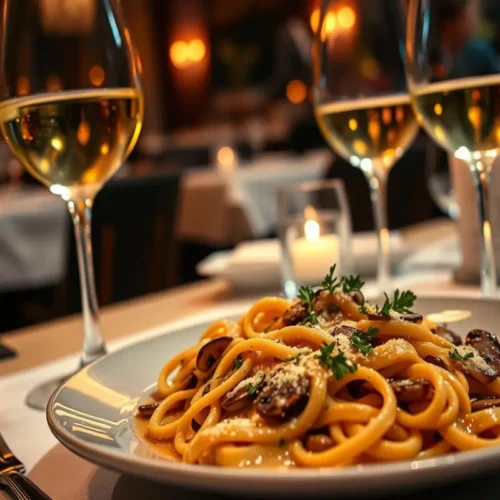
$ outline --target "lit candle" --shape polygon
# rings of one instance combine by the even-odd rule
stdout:
[[[310,219],[304,223],[304,237],[296,240],[291,243],[290,249],[291,257],[296,278],[298,283],[313,285],[318,284],[328,272],[331,265],[337,261],[339,253],[339,241],[337,236],[333,234],[327,234],[321,235],[321,226],[316,220]]]

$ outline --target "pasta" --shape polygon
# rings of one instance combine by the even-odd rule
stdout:
[[[203,333],[198,344],[178,354],[165,364],[158,378],[157,402],[139,407],[138,419],[146,419],[147,439],[153,443],[165,442],[170,446],[174,457],[187,463],[235,467],[257,466],[274,467],[325,467],[428,458],[463,450],[500,445],[500,392],[500,345],[494,336],[481,330],[470,331],[465,345],[460,345],[456,336],[444,326],[435,324],[410,310],[415,296],[410,292],[397,292],[380,307],[365,303],[361,290],[362,283],[357,276],[333,280],[333,267],[329,279],[318,289],[304,287],[294,303],[280,298],[264,298],[258,301],[237,321],[217,321]]]

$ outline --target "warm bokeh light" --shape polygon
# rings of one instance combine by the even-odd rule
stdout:
[[[206,54],[206,45],[200,38],[196,38],[188,42],[180,40],[173,42],[170,48],[170,57],[174,66],[179,69],[186,68],[192,64],[202,61]]]
[[[395,112],[396,122],[401,123],[399,122],[403,122],[405,116],[404,109],[402,106],[397,106]]]
[[[63,140],[59,137],[56,136],[51,139],[51,145],[55,150],[60,152],[61,151],[64,149],[64,144]]]
[[[232,148],[227,146],[224,146],[219,149],[217,153],[217,162],[220,166],[224,167],[231,166],[235,163],[235,154]]]
[[[26,76],[20,76],[17,81],[16,87],[16,91],[18,96],[24,96],[29,94],[30,90],[30,82],[28,77]]]
[[[90,68],[89,73],[89,78],[93,86],[100,87],[103,83],[105,79],[105,74],[104,70],[101,66],[97,65],[95,65]]]
[[[480,107],[476,105],[472,106],[470,106],[468,112],[468,118],[471,123],[476,130],[479,130],[481,125],[482,117],[482,111]]]
[[[79,125],[77,131],[77,138],[80,144],[83,145],[87,145],[90,138],[90,126],[88,122],[85,120],[83,118]]]
[[[440,116],[442,113],[443,109],[441,104],[440,103],[436,103],[434,107],[434,111],[436,115]]]
[[[321,40],[325,40],[327,36],[334,32],[337,23],[336,16],[334,12],[328,12],[324,18],[321,33]]]
[[[102,155],[107,155],[109,152],[109,144],[107,143],[103,143],[100,148],[100,151]]]
[[[391,123],[392,121],[392,113],[391,108],[383,108],[382,111],[382,119],[383,123],[387,125]]]
[[[206,49],[205,45],[201,39],[193,39],[188,45],[188,53],[190,60],[194,62],[198,62],[202,60],[206,53]]]
[[[61,80],[58,75],[54,74],[52,74],[47,77],[46,84],[46,90],[49,92],[56,92],[62,90],[62,84]]]
[[[350,7],[346,6],[338,10],[337,16],[337,20],[340,27],[346,29],[352,29],[356,22],[356,12]]]
[[[175,67],[181,67],[187,62],[188,58],[188,47],[186,42],[178,40],[172,43],[170,50],[170,57]]]
[[[355,131],[358,129],[358,123],[356,119],[352,118],[350,119],[349,120],[348,125],[350,129],[350,130]]]
[[[319,8],[315,8],[312,12],[310,18],[310,25],[313,32],[316,33],[319,27],[320,15],[320,10]]]
[[[302,102],[306,99],[307,95],[307,87],[305,83],[299,80],[292,80],[287,84],[286,89],[286,96],[289,101],[294,104],[298,104]]]

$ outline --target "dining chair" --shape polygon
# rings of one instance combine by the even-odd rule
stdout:
[[[92,231],[94,254],[94,269],[96,276],[98,301],[101,306],[129,299],[164,289],[175,284],[175,264],[177,256],[174,233],[180,176],[175,172],[153,174],[142,177],[134,177],[111,180],[97,197],[93,208]],[[67,268],[67,277],[59,293],[60,315],[77,312],[80,307],[80,292],[76,261],[76,248],[73,243],[69,248]]]

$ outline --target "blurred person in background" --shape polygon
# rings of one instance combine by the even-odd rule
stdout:
[[[441,0],[436,3],[437,13],[440,23],[441,39],[437,41],[435,60],[432,68],[435,81],[445,78],[457,78],[472,75],[476,76],[496,73],[500,72],[500,61],[494,47],[487,38],[476,36],[481,24],[480,2],[476,0]]]

